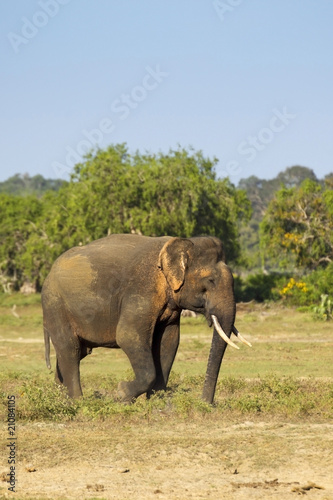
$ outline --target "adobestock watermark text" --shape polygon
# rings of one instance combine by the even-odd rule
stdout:
[[[268,122],[267,126],[263,127],[255,135],[250,135],[244,140],[239,143],[237,147],[238,158],[241,157],[241,159],[235,159],[228,162],[223,166],[221,174],[224,176],[232,177],[240,175],[243,170],[243,158],[249,163],[253,162],[261,152],[265,150],[275,139],[278,134],[282,133],[297,116],[297,115],[289,112],[286,106],[282,106],[282,110],[275,108],[272,111],[272,115]]]
[[[18,53],[22,47],[27,45],[30,41],[38,35],[39,31],[47,25],[51,19],[55,17],[59,12],[62,6],[66,5],[72,0],[39,0],[38,3],[40,9],[36,11],[30,18],[26,17],[21,17],[22,25],[19,33],[11,31],[6,35],[15,53]]]
[[[235,9],[243,3],[243,0],[214,0],[213,2],[213,6],[217,15],[218,15],[219,19],[223,22],[229,14],[234,12]]]

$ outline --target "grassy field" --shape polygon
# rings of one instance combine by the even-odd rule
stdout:
[[[134,405],[123,405],[116,401],[116,388],[119,380],[132,377],[129,361],[120,350],[97,349],[80,363],[84,396],[82,400],[73,402],[53,383],[55,356],[52,348],[52,372],[45,367],[40,297],[0,296],[1,418],[6,421],[8,395],[15,395],[19,450],[17,492],[14,498],[139,498],[166,498],[171,499],[202,498],[251,499],[292,498],[303,493],[314,499],[333,500],[333,323],[315,321],[310,314],[277,306],[251,304],[238,306],[236,326],[252,344],[252,349],[240,343],[240,351],[228,348],[222,365],[214,406],[205,405],[200,399],[212,333],[202,318],[182,318],[181,341],[167,392],[155,394],[149,401],[142,395]],[[13,495],[6,488],[6,456],[0,474],[0,499]],[[6,424],[2,428],[2,450],[6,449],[7,429]]]

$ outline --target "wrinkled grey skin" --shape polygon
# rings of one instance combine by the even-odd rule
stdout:
[[[183,308],[204,314],[211,327],[211,315],[215,315],[229,338],[235,322],[235,304],[232,273],[226,264],[222,243],[219,239],[211,237],[201,237],[185,239],[167,237],[153,238],[136,235],[112,235],[81,247],[75,247],[61,255],[54,264],[43,286],[42,298],[46,360],[49,367],[50,337],[55,348],[57,359],[56,380],[67,387],[69,395],[75,398],[82,395],[79,367],[80,361],[96,347],[122,348],[130,360],[135,376],[133,381],[119,383],[118,392],[120,399],[126,402],[132,401],[142,393],[149,395],[154,391],[166,388],[170,371],[178,348],[180,315]],[[226,344],[214,330],[203,393],[203,399],[209,403],[213,401],[217,379]]]

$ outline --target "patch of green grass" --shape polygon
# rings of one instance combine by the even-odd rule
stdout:
[[[285,377],[281,378],[273,375],[258,379],[245,381],[241,379],[227,379],[219,383],[221,390],[218,405],[222,410],[225,409],[233,410],[242,413],[250,413],[279,415],[291,417],[312,416],[316,417],[320,416],[329,419],[333,417],[333,382],[317,379],[298,379],[291,377]]]
[[[107,390],[96,391],[93,377],[87,380],[86,395],[78,400],[71,400],[62,386],[56,386],[49,376],[32,375],[28,378],[19,373],[12,372],[10,378],[2,376],[0,381],[3,407],[5,413],[6,394],[15,394],[17,398],[17,418],[24,421],[51,421],[64,422],[70,420],[104,420],[118,418],[134,419],[138,418],[151,419],[162,412],[165,417],[194,418],[210,414],[226,418],[229,414],[242,415],[263,415],[267,417],[280,417],[297,418],[304,417],[322,420],[330,420],[333,416],[333,382],[325,380],[299,379],[288,377],[279,378],[274,375],[256,379],[249,379],[234,377],[225,377],[218,381],[215,404],[211,406],[202,401],[200,397],[203,385],[203,377],[173,375],[168,391],[155,393],[149,400],[143,394],[134,404],[124,404],[117,401],[116,393],[117,379],[105,379]]]
[[[18,318],[13,315],[14,314],[8,313],[0,315],[0,325],[5,326],[12,327],[18,329],[23,329],[26,325],[26,317],[23,316]],[[35,316],[29,318],[29,323],[31,327],[42,328],[42,324],[43,324],[40,314],[33,315]]]
[[[0,293],[0,306],[5,307],[11,307],[15,305],[18,306],[28,306],[42,303],[41,302],[41,294],[38,293],[26,295],[21,293],[16,293],[8,294]]]

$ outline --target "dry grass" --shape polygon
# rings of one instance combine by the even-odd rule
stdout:
[[[250,305],[237,313],[237,327],[253,344],[252,350],[242,345],[239,352],[228,348],[222,367],[214,407],[203,404],[200,397],[212,333],[201,319],[183,319],[180,347],[170,381],[170,391],[156,395],[148,402],[143,396],[133,405],[120,405],[114,398],[118,379],[131,376],[128,362],[120,350],[98,349],[82,363],[82,377],[86,398],[74,404],[53,385],[53,374],[49,374],[45,366],[42,338],[40,303],[16,305],[17,318],[11,313],[12,303],[0,307],[2,415],[6,419],[6,395],[16,393],[18,416],[18,478],[16,499],[84,499],[195,499],[270,500],[281,498],[290,500],[304,494],[312,499],[333,500],[333,363],[333,324],[315,322],[310,315],[282,308]],[[8,493],[6,482],[0,482],[0,498],[6,498]],[[1,432],[6,440],[7,428],[3,425]],[[0,474],[6,472],[6,461]]]

